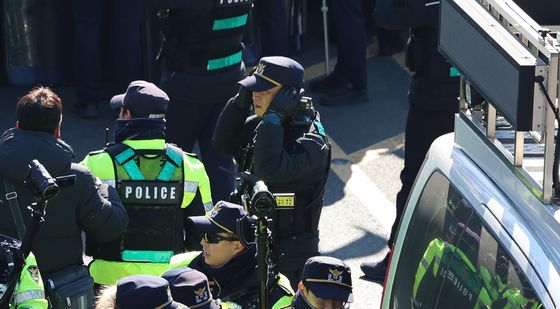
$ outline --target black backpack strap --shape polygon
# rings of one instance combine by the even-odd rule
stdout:
[[[14,186],[12,182],[4,178],[3,178],[5,190],[5,197],[9,204],[17,231],[19,238],[22,242],[26,232],[25,224],[24,224],[17,197],[17,193]]]

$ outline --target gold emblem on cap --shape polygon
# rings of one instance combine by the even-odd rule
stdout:
[[[341,275],[343,272],[343,270],[340,270],[340,271],[336,269],[329,269],[329,271],[331,275],[329,275],[329,279],[337,280],[338,282],[339,278],[339,276],[342,277]],[[341,281],[342,279],[342,278],[340,279]]]
[[[194,291],[197,297],[196,298],[197,303],[204,301],[207,299],[206,287],[202,287],[199,289]]]
[[[258,76],[277,86],[282,86],[282,84],[271,78],[263,74],[266,67],[266,65],[262,63],[259,63],[253,75]]]
[[[264,68],[265,70],[266,65],[262,63],[259,63],[255,71],[256,74],[263,74],[264,72]]]

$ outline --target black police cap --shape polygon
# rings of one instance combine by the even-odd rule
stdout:
[[[164,118],[169,99],[168,95],[162,90],[152,83],[142,80],[138,80],[130,83],[125,93],[113,97],[110,102],[111,107],[115,109],[119,108],[122,106],[131,111],[132,117],[135,118]]]
[[[123,309],[153,308],[168,309],[183,309],[188,307],[180,303],[173,301],[169,288],[168,282],[163,278],[150,275],[134,275],[120,279],[117,284],[116,301],[118,308]]]
[[[239,82],[241,85],[254,92],[262,92],[277,86],[303,88],[304,82],[304,69],[299,63],[289,58],[280,56],[273,56],[271,57],[265,57],[261,58],[257,67],[253,75],[247,77]]]
[[[341,260],[333,257],[323,256],[316,256],[308,259],[304,265],[302,280],[305,286],[318,297],[325,299],[332,299],[347,302],[353,302],[351,272],[349,266]]]

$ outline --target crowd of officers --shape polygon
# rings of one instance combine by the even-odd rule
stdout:
[[[27,206],[35,201],[37,193],[27,179],[29,161],[38,159],[53,176],[76,175],[75,185],[61,190],[59,195],[49,200],[45,219],[31,245],[37,264],[31,254],[25,262],[20,282],[12,298],[14,308],[47,308],[47,298],[51,307],[92,308],[98,298],[98,308],[198,308],[203,302],[210,308],[259,308],[259,302],[255,234],[255,217],[246,203],[236,204],[213,198],[209,179],[203,163],[196,157],[166,140],[166,121],[170,99],[165,92],[152,83],[140,80],[131,82],[125,93],[112,97],[110,104],[118,113],[115,141],[102,150],[90,152],[79,164],[72,163],[72,148],[61,140],[62,101],[51,89],[37,86],[20,99],[17,105],[17,124],[3,134],[0,146],[0,176],[15,187],[3,186],[5,196],[17,195],[15,207],[0,207],[0,231],[16,244],[20,238],[17,216],[24,222],[30,221]],[[244,171],[265,182],[272,193],[283,193],[282,209],[270,214],[272,270],[267,272],[268,308],[342,308],[353,299],[349,266],[337,259],[318,256],[318,226],[322,205],[322,199],[330,162],[330,146],[323,127],[311,101],[303,95],[303,67],[289,57],[262,57],[254,73],[239,81],[239,91],[227,103],[218,117],[212,140],[215,148],[234,157]],[[18,244],[3,245],[11,254],[2,254],[3,261],[22,259]],[[252,184],[244,183],[232,197],[250,197]],[[85,235],[85,254],[93,258],[83,276],[82,231]],[[28,307],[29,301],[37,303]]]

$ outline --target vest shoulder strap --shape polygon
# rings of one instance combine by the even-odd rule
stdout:
[[[165,154],[166,158],[165,163],[157,177],[157,180],[164,181],[169,181],[177,168],[182,168],[183,164],[183,151],[179,148],[171,144],[166,144]]]
[[[131,180],[144,180],[144,177],[138,166],[134,160],[136,154],[135,150],[131,147],[127,145],[121,143],[117,143],[109,146],[104,150],[111,156],[112,160],[122,166]]]

